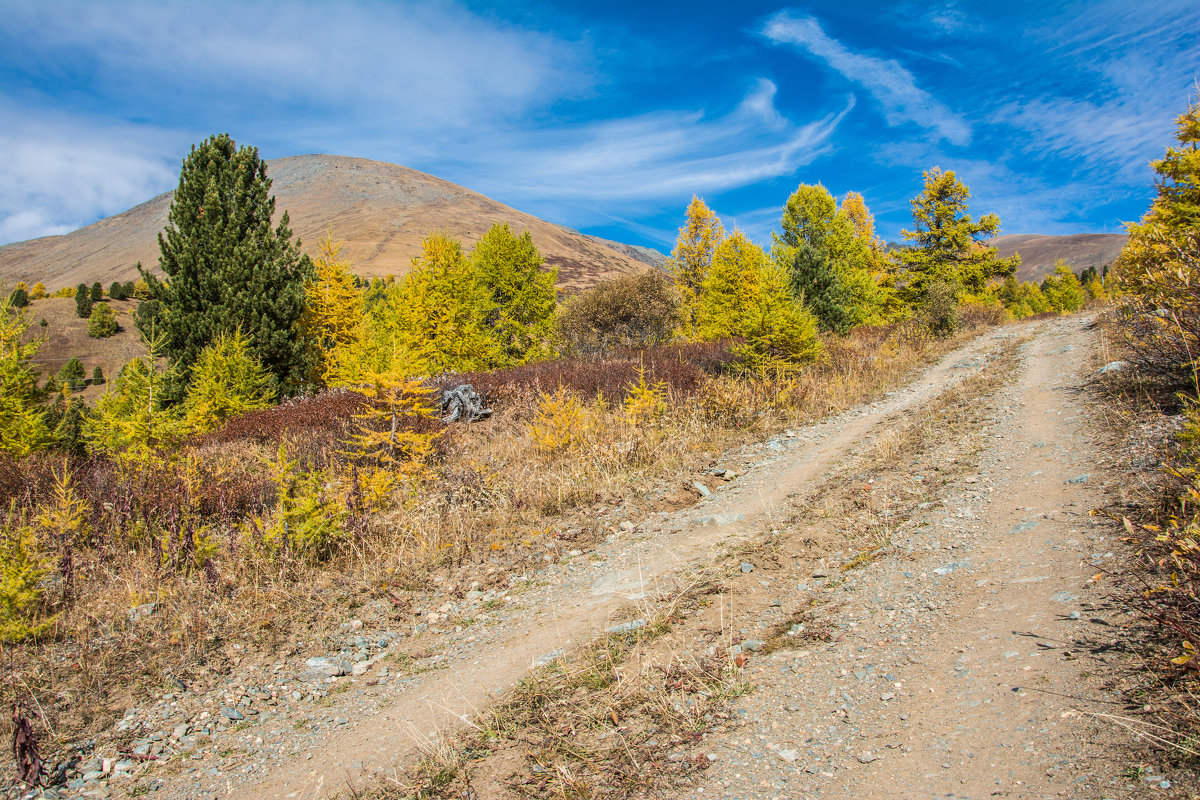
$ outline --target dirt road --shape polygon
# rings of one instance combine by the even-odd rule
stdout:
[[[1120,699],[1103,685],[1113,654],[1114,616],[1092,576],[1111,563],[1118,545],[1112,524],[1087,512],[1104,505],[1122,488],[1089,429],[1090,406],[1082,385],[1091,372],[1098,333],[1077,317],[1045,325],[1017,349],[1006,385],[969,401],[974,407],[966,420],[930,447],[909,453],[903,466],[876,462],[869,471],[880,491],[898,494],[919,487],[924,498],[889,536],[890,544],[881,555],[836,588],[814,578],[760,598],[795,608],[814,592],[837,611],[829,616],[838,634],[834,642],[778,651],[749,665],[748,677],[758,688],[741,706],[746,725],[706,745],[717,758],[691,797],[747,798],[1102,797],[1143,797],[1170,787],[1152,772],[1132,781],[1123,776],[1117,727],[1100,714],[1122,714]],[[929,492],[930,477],[946,469],[954,472]],[[826,494],[845,491],[829,483]]]
[[[676,577],[725,557],[738,542],[752,554],[765,537],[771,539],[771,557],[747,561],[733,589],[713,608],[732,643],[756,641],[800,609],[820,609],[821,637],[801,629],[788,646],[759,654],[750,644],[745,674],[756,690],[737,702],[738,723],[698,744],[710,767],[672,791],[691,797],[1117,797],[1126,788],[1099,742],[1111,739],[1111,727],[1089,715],[1114,699],[1100,687],[1108,613],[1089,578],[1111,557],[1110,529],[1087,516],[1115,487],[1088,432],[1087,402],[1081,391],[1098,337],[1085,318],[1074,317],[984,334],[881,400],[732,454],[721,463],[739,476],[686,511],[622,521],[609,542],[517,580],[503,602],[479,596],[457,611],[470,625],[421,633],[430,669],[397,676],[384,670],[333,680],[317,709],[281,706],[213,733],[206,746],[156,775],[157,797],[322,798],[367,778],[388,774],[429,742],[461,726],[540,664],[589,640],[675,584]],[[299,664],[283,663],[252,680],[282,690],[284,701],[302,681]],[[478,797],[509,796],[503,785],[477,785]]]

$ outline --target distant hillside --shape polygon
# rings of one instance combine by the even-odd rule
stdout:
[[[656,249],[644,246],[626,244],[587,234],[583,234],[587,239],[610,248],[624,254],[633,259],[658,269],[664,269],[669,261],[669,257]]]
[[[549,264],[559,269],[559,287],[570,290],[584,288],[603,278],[627,272],[645,270],[647,262],[603,243],[511,208],[457,185],[396,164],[337,156],[305,155],[268,161],[278,213],[286,210],[305,251],[314,254],[318,240],[331,228],[335,238],[346,242],[343,254],[352,259],[354,272],[367,277],[405,274],[424,237],[435,231],[449,233],[469,247],[496,222],[506,222],[517,232],[528,230]],[[100,280],[104,284],[136,278],[135,264],[156,265],[158,256],[157,233],[164,227],[172,193],[166,193],[126,211],[71,233],[0,246],[0,283],[43,281],[50,289]]]
[[[999,257],[1008,258],[1019,251],[1022,260],[1016,275],[1018,280],[1040,282],[1052,272],[1057,259],[1063,259],[1077,274],[1092,265],[1099,271],[1114,262],[1124,248],[1127,237],[1123,234],[1100,234],[1089,233],[1062,236],[1029,234],[1017,234],[995,237],[987,243],[997,248]],[[892,252],[906,247],[905,242],[887,242],[887,249]]]
[[[1127,237],[1123,234],[1082,234],[1059,236],[1028,234],[1013,234],[994,238],[989,244],[996,247],[1000,256],[1007,257],[1018,251],[1021,256],[1021,264],[1018,269],[1017,278],[1023,281],[1031,280],[1039,282],[1053,271],[1054,264],[1057,259],[1063,259],[1077,273],[1091,266],[1099,270],[1114,262],[1124,247]]]

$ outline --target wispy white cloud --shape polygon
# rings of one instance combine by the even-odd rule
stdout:
[[[7,156],[0,160],[0,243],[68,232],[100,217],[119,212],[172,188],[176,182],[181,142],[165,132],[127,125],[117,125],[105,120],[61,114],[33,114],[0,101],[0,116],[7,121],[0,129],[0,150]]]
[[[651,204],[658,200],[690,197],[694,193],[713,194],[788,175],[829,151],[834,132],[855,101],[848,96],[842,109],[801,125],[781,115],[774,104],[775,85],[762,79],[737,107],[723,116],[710,116],[701,111],[653,113],[542,132],[519,144],[519,152],[497,154],[492,163],[472,166],[486,186],[522,200],[530,209],[566,205],[585,211],[594,203]]]
[[[936,132],[940,137],[954,144],[963,145],[970,141],[971,131],[966,122],[929,92],[917,85],[914,75],[897,61],[853,51],[826,34],[817,20],[811,17],[799,17],[783,12],[769,19],[762,33],[774,43],[794,45],[820,60],[849,80],[862,86],[883,109],[885,119],[890,126],[911,123]]]
[[[1054,16],[1033,37],[1044,44],[1047,62],[1058,65],[1086,88],[1075,86],[1068,96],[1053,82],[1035,82],[1041,92],[1032,98],[1005,102],[996,111],[993,119],[1022,131],[1013,140],[1018,149],[1036,158],[1057,157],[1073,160],[1077,172],[1104,176],[1109,180],[1131,186],[1148,184],[1152,176],[1147,162],[1160,155],[1172,138],[1174,118],[1186,108],[1190,95],[1194,96],[1200,68],[1200,6],[1191,0],[1152,3],[1092,2],[1074,5]]]

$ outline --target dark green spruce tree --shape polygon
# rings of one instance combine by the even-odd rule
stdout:
[[[168,213],[168,225],[159,235],[161,280],[139,264],[158,313],[139,315],[139,328],[152,323],[164,340],[162,350],[185,370],[189,370],[202,349],[221,335],[240,329],[250,341],[251,353],[273,374],[283,394],[299,391],[305,377],[305,349],[299,337],[299,320],[304,306],[305,284],[314,267],[292,236],[286,211],[273,227],[274,198],[265,165],[254,146],[238,147],[228,134],[217,134],[203,141],[184,159],[179,182]]]

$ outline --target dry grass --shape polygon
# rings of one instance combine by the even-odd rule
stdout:
[[[650,510],[679,479],[705,470],[725,450],[871,399],[976,331],[967,329],[956,340],[934,340],[912,325],[860,330],[826,342],[827,359],[784,381],[767,381],[720,370],[729,360],[720,346],[672,347],[610,356],[608,362],[559,362],[469,378],[488,393],[497,413],[485,423],[454,427],[442,437],[430,476],[417,486],[399,487],[381,501],[366,504],[354,464],[339,463],[336,443],[344,433],[352,398],[264,413],[258,421],[194,443],[143,471],[123,472],[102,459],[70,464],[72,490],[84,507],[82,528],[69,535],[43,531],[43,555],[59,580],[46,594],[47,610],[59,613],[50,636],[4,647],[0,657],[12,678],[0,687],[0,697],[44,710],[37,736],[60,745],[107,729],[135,698],[173,686],[175,680],[204,689],[246,658],[269,659],[299,639],[314,641],[360,605],[377,600],[406,604],[417,593],[460,595],[474,581],[496,585],[565,549],[585,548],[607,534],[595,509],[619,506],[630,519]],[[268,513],[278,500],[269,480],[277,433],[291,430],[303,469],[323,470],[321,492],[348,508],[335,549],[325,561],[282,560],[247,534],[246,518]],[[585,435],[573,446],[551,452],[538,448],[529,434],[543,392],[560,385],[576,389],[588,418]],[[49,504],[51,459],[0,463],[0,497],[16,501],[16,512],[32,519]],[[653,419],[630,417],[619,402],[642,366],[648,381],[665,383],[667,410]],[[153,601],[156,612],[132,625],[129,609]]]

